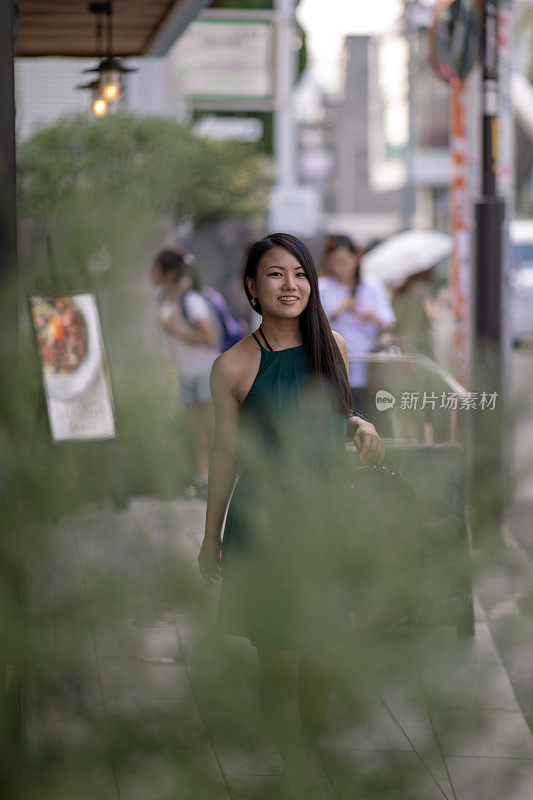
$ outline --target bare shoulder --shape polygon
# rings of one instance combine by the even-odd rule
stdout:
[[[344,337],[340,333],[336,331],[332,331],[333,336],[337,344],[342,355],[348,355],[347,350],[347,346]]]
[[[260,350],[253,337],[249,335],[215,359],[211,374],[211,383],[212,389],[223,388],[230,391],[239,398],[241,386],[247,384],[249,375],[257,372],[260,360]]]
[[[346,369],[347,374],[349,371],[349,359],[347,347],[346,343],[342,335],[336,331],[332,331],[335,340],[337,345]]]

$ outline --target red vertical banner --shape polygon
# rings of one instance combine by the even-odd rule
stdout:
[[[511,79],[513,62],[512,43],[513,8],[511,0],[500,0],[498,20],[499,101],[499,146],[497,152],[497,192],[505,201],[506,216],[503,229],[502,248],[501,292],[502,298],[502,335],[504,351],[503,382],[506,387],[511,386],[512,354],[512,342],[513,338],[510,302],[510,285],[509,280],[513,261],[511,244],[509,238],[509,222],[515,217],[514,152],[514,126],[511,99]]]
[[[450,196],[450,225],[452,240],[452,249],[450,259],[450,281],[453,299],[454,323],[452,362],[453,376],[467,387],[469,382],[470,333],[470,243],[468,220],[468,176],[467,143],[465,116],[465,85],[451,86],[451,142],[452,174]]]

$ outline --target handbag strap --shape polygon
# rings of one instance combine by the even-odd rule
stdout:
[[[386,454],[382,466],[387,469],[390,474],[395,477],[400,477],[400,473],[398,469],[394,465],[390,458]]]
[[[383,461],[380,465],[374,465],[362,464],[361,468],[367,468],[379,470],[382,470],[389,473],[393,477],[400,477],[400,472],[394,465],[390,458],[386,454]]]

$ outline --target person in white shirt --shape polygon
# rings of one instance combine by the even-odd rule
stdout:
[[[331,323],[346,341],[350,361],[349,380],[354,408],[365,413],[369,412],[367,393],[367,364],[357,360],[357,356],[375,350],[380,332],[393,329],[395,322],[395,317],[385,288],[377,282],[364,280],[360,275],[360,261],[363,253],[347,235],[331,235],[326,238],[323,252],[322,275],[319,281],[320,296],[323,308]]]
[[[208,303],[200,293],[192,289],[192,283],[187,271],[187,259],[189,255],[184,250],[162,250],[155,258],[151,272],[152,282],[162,290],[159,312],[159,322],[166,336],[169,353],[178,374],[181,400],[185,406],[192,443],[196,469],[195,486],[198,493],[205,493],[207,485],[209,454],[214,432],[214,414],[209,382],[212,364],[221,351],[218,346],[215,325]]]

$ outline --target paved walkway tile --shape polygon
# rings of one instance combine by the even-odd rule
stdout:
[[[163,559],[170,554],[187,554],[191,556],[191,563],[195,564],[199,547],[199,539],[203,534],[203,529],[205,518],[205,504],[197,500],[178,500],[162,502],[153,498],[140,497],[132,500],[130,504],[130,512],[137,523],[142,529],[153,550],[155,559]]]
[[[167,749],[164,755],[158,754],[138,758],[135,762],[120,770],[118,776],[121,800],[231,800],[226,782],[211,748],[207,747],[183,747],[172,749]]]
[[[461,638],[457,637],[455,630],[452,626],[446,625],[435,626],[419,633],[414,640],[416,648],[425,663],[474,662],[501,664],[501,659],[492,639],[487,622],[482,619],[475,622],[475,637]]]
[[[98,567],[114,567],[120,575],[130,568],[137,569],[151,563],[151,553],[147,542],[128,509],[120,512],[111,513],[105,510],[99,510],[91,507],[79,515],[75,531],[82,563],[88,566],[92,564]]]
[[[97,764],[93,762],[87,763],[76,763],[75,759],[69,759],[69,763],[62,766],[61,773],[57,779],[53,779],[53,791],[43,797],[58,798],[75,798],[79,800],[122,800],[119,795],[116,780],[110,765],[103,763]]]
[[[464,705],[497,710],[518,711],[518,705],[507,674],[502,664],[488,663],[480,663],[472,660],[454,664],[450,663],[435,664],[431,667],[423,670],[423,681],[429,695],[437,692],[442,701],[454,705]]]
[[[346,716],[342,718],[329,716],[327,727],[321,738],[321,742],[325,747],[372,750],[397,750],[401,751],[410,750],[410,746],[404,735],[394,722],[384,707],[377,703],[365,709],[364,718],[350,718]],[[410,724],[409,729],[411,733],[418,732],[420,738],[426,733],[430,733],[429,726],[414,726]],[[334,697],[331,704],[335,702]]]
[[[283,764],[279,755],[272,744],[265,742],[260,745],[245,747],[233,747],[219,739],[215,739],[214,746],[221,765],[225,774],[269,776],[279,776],[283,768]]]
[[[275,791],[278,780],[278,776],[267,775],[228,774],[226,777],[230,790],[232,800],[272,800],[276,797]],[[333,785],[326,774],[317,776],[317,781],[321,786],[328,800],[338,800],[338,795],[335,791]]]
[[[449,757],[447,761],[454,786],[459,800],[530,800],[533,796],[533,760],[497,758],[467,758]]]
[[[183,658],[183,663],[188,666],[193,666],[207,646],[210,633],[208,626],[209,622],[205,615],[189,615],[185,616],[179,615],[175,617],[175,621],[180,653]]]
[[[164,664],[148,664],[125,660],[109,659],[100,663],[104,700],[110,723],[119,731],[121,726],[128,727],[134,739],[132,746],[137,742],[140,753],[145,743],[147,747],[158,742],[163,746],[167,743],[174,747],[205,746],[209,744],[204,726],[184,667]]]
[[[454,800],[448,780],[441,764],[432,762],[428,763],[438,783],[439,787],[424,767],[413,753],[335,748],[321,748],[328,774],[337,792],[343,800],[413,800],[443,800],[442,790],[452,800]]]
[[[506,711],[459,707],[447,709],[445,713],[441,710],[435,715],[436,723],[446,756],[502,757],[507,758],[533,758],[533,739],[521,713],[517,711]]]
[[[235,774],[231,774],[225,773],[232,800],[273,800],[278,779],[277,775]]]
[[[113,619],[108,625],[99,625],[95,632],[96,647],[99,658],[121,658],[137,660],[162,658],[179,660],[181,656],[179,651],[176,626],[174,618],[163,618],[158,621],[156,617],[150,621],[140,618],[130,618]]]
[[[72,595],[77,581],[85,586],[89,598],[104,587],[104,608],[91,614],[84,636],[87,669],[80,693],[87,692],[85,704],[100,705],[102,732],[106,725],[115,746],[125,747],[116,772],[122,800],[270,800],[283,765],[264,728],[257,696],[257,654],[245,639],[216,636],[212,631],[219,587],[204,585],[195,565],[202,535],[205,504],[195,500],[164,501],[140,497],[122,511],[90,508],[61,526],[63,533],[74,532],[61,558],[72,563],[73,580],[61,586],[66,597]],[[433,714],[458,800],[532,800],[533,739],[518,708],[512,688],[490,634],[483,611],[476,598],[476,637],[458,640],[452,626],[439,626],[419,633],[414,641],[383,642],[383,654],[376,652],[376,686],[404,731],[396,724],[371,685],[358,684],[356,701],[334,692],[319,747],[325,789],[338,800],[442,800],[443,795],[412,749],[413,743],[450,800],[453,796],[444,763],[430,725],[420,675],[429,698],[437,698]],[[168,588],[176,564],[189,575],[202,602],[193,606],[173,600]],[[56,722],[73,741],[84,736],[83,723],[58,716]],[[108,785],[90,796],[116,800],[116,789],[110,772]],[[55,636],[58,646],[67,646],[66,628]]]
[[[76,523],[73,518],[65,518],[55,526],[47,526],[43,532],[43,546],[42,550],[35,548],[33,555],[36,561],[30,568],[32,572],[32,579],[28,586],[28,590],[37,603],[37,607],[44,612],[48,603],[52,603],[52,608],[57,608],[62,603],[70,603],[83,596],[84,588],[79,552],[75,532]]]
[[[279,775],[282,769],[282,762],[265,728],[257,697],[247,682],[246,674],[242,672],[234,677],[239,685],[230,694],[228,685],[224,694],[218,693],[217,686],[212,686],[205,691],[194,670],[188,668],[201,714],[209,732],[212,744],[225,774],[260,775]]]

